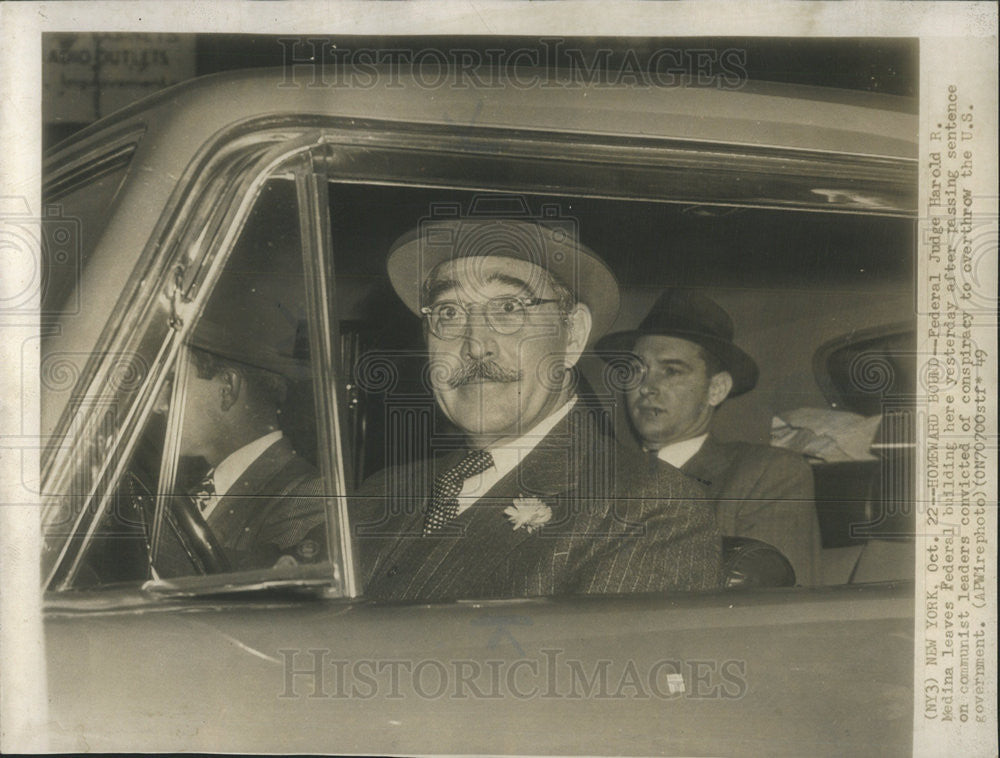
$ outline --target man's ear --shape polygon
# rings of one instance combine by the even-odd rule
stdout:
[[[725,370],[712,376],[709,383],[708,398],[709,405],[715,407],[722,403],[728,397],[733,385],[733,380],[731,374]]]
[[[567,330],[568,334],[565,362],[566,368],[572,368],[578,361],[587,344],[592,328],[592,315],[588,305],[578,302],[566,317]]]
[[[220,372],[217,377],[221,384],[220,392],[221,398],[221,409],[226,412],[236,403],[240,396],[244,380],[242,373],[236,369],[231,367],[227,367]]]

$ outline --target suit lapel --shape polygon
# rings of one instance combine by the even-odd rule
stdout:
[[[535,498],[543,502],[556,501],[577,487],[577,481],[571,474],[574,450],[573,439],[574,415],[572,412],[560,422],[478,501],[458,516],[454,523],[464,526],[466,539],[502,532],[515,532],[519,541],[530,535],[525,529],[513,530],[512,523],[503,511],[520,498]]]
[[[730,463],[725,447],[710,434],[705,440],[701,448],[681,468],[682,472],[697,479],[712,491],[720,485],[721,474],[729,467]]]
[[[231,548],[240,535],[243,525],[248,522],[254,511],[263,506],[267,498],[279,495],[269,484],[282,470],[294,454],[289,442],[282,437],[269,447],[249,465],[220,500],[208,518],[208,524],[217,535],[224,546]]]
[[[399,517],[388,522],[388,533],[392,540],[391,544],[380,550],[372,567],[372,573],[377,572],[380,566],[395,564],[408,560],[406,553],[416,546],[422,546],[425,550],[429,545],[428,541],[422,540],[423,524],[434,480],[437,475],[455,466],[465,454],[465,450],[455,450],[439,457],[415,464],[422,475],[416,477],[416,485],[419,489],[420,495],[419,505],[410,512],[404,511]],[[388,492],[384,498],[387,502],[394,495]]]
[[[567,518],[569,493],[578,485],[572,474],[577,426],[572,412],[531,450],[522,461],[496,483],[485,495],[464,511],[451,524],[458,530],[451,536],[437,535],[424,538],[413,532],[400,535],[391,549],[378,562],[381,567],[409,573],[409,583],[403,595],[424,595],[432,588],[443,595],[457,587],[480,587],[495,577],[499,584],[505,580],[497,572],[503,560],[526,540],[540,537],[524,528],[515,530],[511,521],[504,512],[519,497],[536,498],[552,508],[552,524],[559,523]],[[439,472],[456,463],[460,455],[451,461],[442,460]],[[422,523],[422,510],[411,520],[415,524]]]
[[[424,521],[435,480],[441,474],[458,465],[466,453],[466,449],[458,449],[426,462],[422,467],[422,475],[418,479],[421,483],[421,494],[419,507],[405,517],[401,522],[400,537],[422,534]]]

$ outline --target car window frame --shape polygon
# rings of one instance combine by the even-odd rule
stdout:
[[[694,203],[672,197],[636,197],[629,191],[620,194],[607,187],[591,192],[575,192],[554,181],[546,169],[575,160],[590,166],[615,159],[621,150],[634,150],[647,161],[633,160],[633,165],[640,171],[648,167],[654,141],[609,139],[597,134],[593,144],[576,139],[540,139],[537,134],[523,134],[513,130],[490,130],[504,133],[504,151],[488,150],[488,142],[455,129],[447,132],[420,127],[411,132],[402,131],[397,127],[361,144],[327,139],[327,170],[331,182],[350,184],[380,184],[448,190],[478,190],[505,193],[550,194],[556,186],[560,195],[697,205],[731,206],[772,209],[788,213],[810,211],[853,214],[872,217],[915,218],[915,162],[909,159],[877,159],[886,173],[874,180],[869,172],[874,164],[871,156],[854,156],[836,165],[835,175],[862,188],[855,197],[841,197],[842,205],[822,203],[763,203],[755,200]],[[721,163],[724,171],[734,176],[742,175],[745,165],[741,158],[757,167],[782,158],[781,151],[740,146],[715,146],[707,153],[700,152],[702,145],[661,140],[663,164],[691,169],[702,158]],[[512,152],[533,161],[532,168],[545,164],[534,185],[518,181],[482,187],[463,170],[447,174],[428,157],[459,156],[460,161],[509,166]],[[893,207],[869,203],[864,188],[868,180],[902,187],[904,201]],[[830,156],[797,149],[782,157],[826,169],[832,165]],[[367,171],[366,156],[377,166],[391,167],[383,174]],[[677,161],[678,153],[687,150],[686,161]],[[430,164],[434,170],[417,171]],[[574,151],[568,157],[566,147]]]
[[[550,181],[562,169],[585,175],[600,166],[623,166],[634,171],[694,170],[709,164],[733,176],[751,166],[762,173],[782,164],[788,176],[812,177],[801,169],[813,167],[819,174],[851,181],[853,186],[894,186],[905,200],[893,206],[873,206],[853,196],[793,203],[756,198],[698,199],[694,204],[910,217],[916,215],[910,197],[917,164],[910,158],[827,154],[817,151],[601,135],[569,135],[494,127],[483,129],[375,122],[335,117],[294,117],[293,122],[271,116],[220,135],[212,147],[207,169],[177,188],[182,200],[166,206],[156,228],[163,237],[150,239],[144,259],[158,273],[154,279],[160,316],[165,310],[181,327],[171,326],[156,359],[164,369],[145,381],[111,447],[119,462],[109,481],[119,478],[142,426],[163,383],[225,262],[263,182],[297,153],[305,157],[296,172],[304,245],[317,253],[312,281],[327,281],[321,270],[332,276],[333,245],[326,198],[328,183],[387,183],[405,186],[463,189],[478,188],[465,171],[442,175],[424,171],[405,176],[396,161],[401,157],[415,159],[414,168],[431,157],[466,168],[474,160],[486,168],[519,160],[535,172],[535,184],[520,178],[480,188],[489,191],[551,192],[555,185],[569,195],[692,204],[691,198],[635,196],[626,181],[584,192]],[[338,444],[322,448],[327,453],[337,448],[336,460],[325,462],[324,478],[336,484],[335,509],[327,515],[333,544],[339,544],[346,560],[343,581],[349,598],[359,595],[353,576],[344,472],[346,452],[340,426],[347,377],[336,380],[334,349],[337,323],[333,294],[319,287],[311,307],[328,307],[328,331],[314,338],[326,372],[336,397],[323,394],[326,434]],[[70,549],[75,539],[69,538],[45,583],[51,589],[68,589],[84,548]],[[72,530],[77,536],[86,511],[103,512],[110,494],[110,486],[94,509],[89,506],[97,493],[92,489]],[[86,430],[93,414],[77,408],[69,417]],[[149,309],[132,291],[125,316]],[[89,386],[108,373],[107,361],[98,361]],[[381,172],[364,169],[380,160],[389,168]],[[83,543],[92,537],[97,518],[91,518]],[[72,571],[62,577],[58,568],[70,559]],[[56,462],[73,458],[56,446]],[[84,441],[75,438],[69,448],[79,447]],[[209,197],[221,183],[220,197]],[[60,429],[74,428],[63,419]]]
[[[49,591],[71,590],[85,555],[169,373],[177,368],[178,357],[212,290],[265,183],[282,172],[301,185],[306,175],[299,167],[297,180],[291,166],[295,160],[310,168],[309,150],[317,143],[317,134],[308,130],[291,135],[286,131],[262,130],[222,144],[195,186],[177,187],[187,192],[182,204],[183,227],[160,224],[168,239],[151,239],[147,245],[148,261],[156,272],[143,300],[137,291],[122,292],[115,312],[122,315],[105,329],[118,332],[120,350],[94,352],[75,388],[81,400],[66,410],[48,448],[49,456],[43,473],[46,518],[60,511],[60,501],[70,500],[72,523],[43,574],[43,586]],[[82,461],[92,457],[96,439],[101,453],[97,471],[83,494],[74,493],[72,485]],[[314,363],[325,362],[324,378],[335,372],[329,336],[314,338],[310,325],[310,343],[317,339]],[[122,355],[138,359],[138,380],[127,385],[108,381],[120,367]],[[342,503],[346,497],[341,461],[322,464],[336,490],[335,500]],[[106,436],[97,437],[96,428],[109,425],[102,415],[109,406],[128,408]],[[307,224],[300,204],[311,192],[300,188],[298,193],[300,223],[314,241],[317,221],[314,213]],[[334,571],[330,578],[353,587],[353,571],[348,563],[343,571]],[[332,436],[338,443],[321,449],[321,457],[340,456],[339,436]],[[322,314],[309,312],[311,324],[329,321],[327,309]],[[316,243],[303,238],[303,254],[315,255]],[[144,340],[155,345],[139,351],[138,347]],[[160,367],[152,372],[143,372],[143,366]],[[314,293],[310,307],[320,307]],[[115,341],[104,334],[101,342]],[[159,492],[165,492],[162,474]]]

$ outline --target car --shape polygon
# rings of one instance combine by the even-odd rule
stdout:
[[[45,163],[45,202],[66,230],[63,257],[49,255],[43,299],[42,390],[45,618],[51,746],[56,749],[369,753],[907,755],[913,726],[913,304],[917,163],[915,102],[902,97],[751,81],[741,88],[584,83],[562,88],[464,87],[461,68],[436,71],[433,88],[420,70],[369,68],[364,87],[290,80],[284,71],[253,70],[202,77],[165,90],[83,130],[50,151]],[[428,392],[420,326],[388,287],[384,256],[400,233],[436,219],[498,216],[560,224],[603,256],[622,284],[621,329],[637,323],[665,285],[682,285],[708,292],[734,315],[738,340],[762,366],[758,388],[721,409],[721,434],[765,443],[782,428],[815,441],[846,424],[857,431],[835,456],[810,445],[824,549],[823,585],[637,595],[459,599],[434,604],[368,601],[357,578],[347,495],[383,466],[424,458],[453,433]],[[322,483],[324,553],[242,567],[230,563],[188,497],[205,463],[190,430],[212,421],[197,405],[189,374],[207,343],[225,345],[282,376],[281,427]],[[580,368],[622,438],[629,435],[614,372],[591,354]]]

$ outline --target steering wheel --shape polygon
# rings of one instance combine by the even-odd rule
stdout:
[[[232,570],[230,562],[220,542],[209,526],[193,498],[182,495],[169,498],[166,512],[168,522],[174,530],[186,553],[200,573],[205,574],[225,573]]]
[[[167,498],[167,506],[164,511],[166,523],[176,536],[187,558],[198,573],[203,574],[223,573],[232,570],[226,553],[206,521],[194,499],[188,496],[179,495]],[[145,538],[145,553],[147,561],[151,560],[153,532],[157,509],[156,504],[157,499],[141,477],[136,472],[130,471],[125,474],[124,486],[131,507],[130,516],[141,522]]]

